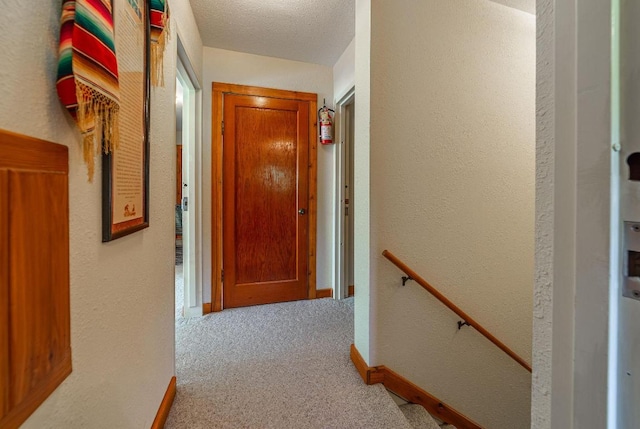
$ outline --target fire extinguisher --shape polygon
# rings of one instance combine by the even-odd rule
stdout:
[[[318,111],[319,133],[320,143],[325,145],[334,143],[333,138],[333,118],[332,114],[336,114],[334,110],[330,109],[324,104],[323,107]]]

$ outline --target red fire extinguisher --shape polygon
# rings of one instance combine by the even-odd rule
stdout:
[[[330,109],[325,105],[318,111],[319,134],[320,143],[325,145],[334,143],[333,138],[333,118],[332,114],[336,114],[334,110]]]

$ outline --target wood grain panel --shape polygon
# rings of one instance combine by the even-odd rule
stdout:
[[[42,379],[40,383],[30,392],[28,397],[20,403],[14,406],[6,416],[0,420],[0,428],[5,429],[17,429],[49,396],[65,379],[71,372],[71,356],[67,355],[61,363]]]
[[[8,263],[9,259],[9,221],[8,172],[5,170],[0,170],[0,421],[9,411],[10,403],[9,380],[9,267]]]
[[[297,275],[297,187],[298,153],[297,136],[298,112],[289,110],[257,109],[252,107],[238,106],[235,111],[235,194],[236,284],[270,282],[296,279]]]
[[[0,427],[4,429],[18,428],[71,372],[69,315],[68,170],[68,151],[66,147],[30,137],[0,130]]]
[[[222,146],[223,142],[222,135],[223,107],[223,93],[214,89],[212,96],[212,206],[212,278],[211,282],[212,286],[212,311],[217,312],[221,311],[223,307],[222,297],[223,293],[221,272],[223,267],[223,235],[222,231],[223,203],[223,191],[222,187],[223,169]]]
[[[247,86],[234,84],[214,82],[212,85],[213,91],[218,91],[221,93],[239,95],[245,95],[283,99],[317,102],[317,94],[312,93],[275,89],[251,86]]]
[[[46,381],[59,367],[70,364],[69,280],[68,203],[68,187],[66,175],[13,171],[8,174],[11,199],[10,214],[10,319],[11,401],[14,407],[27,398],[30,392]]]
[[[68,151],[67,147],[55,144],[3,130],[0,130],[0,169],[6,168],[55,172],[68,172]]]
[[[309,267],[308,271],[309,283],[309,298],[312,299],[316,298],[317,277],[316,267],[317,255],[317,236],[316,232],[317,224],[317,144],[318,137],[317,118],[317,102],[315,98],[310,99],[309,123],[311,124],[309,131],[309,228]]]
[[[225,96],[224,116],[225,124],[223,159],[223,198],[224,270],[225,274],[224,305],[230,307],[303,299],[308,296],[308,163],[309,112],[307,103],[296,101],[247,96]]]
[[[316,297],[316,256],[317,204],[316,200],[317,190],[316,178],[317,174],[317,125],[316,121],[317,101],[317,94],[213,82],[212,87],[212,240],[213,245],[212,266],[212,311],[219,311],[226,306],[226,294],[224,290],[229,283],[229,273],[225,272],[225,285],[223,286],[220,274],[224,268],[223,257],[225,237],[223,222],[224,193],[223,188],[223,142],[229,137],[228,133],[223,138],[223,125],[225,100],[233,95],[245,95],[254,97],[264,101],[268,99],[293,100],[300,102],[305,106],[308,122],[300,125],[305,126],[308,137],[307,161],[309,178],[308,193],[306,207],[308,216],[306,236],[308,237],[307,260],[307,297],[311,299]],[[230,125],[228,120],[224,127],[228,132]],[[299,204],[304,203],[300,199]]]

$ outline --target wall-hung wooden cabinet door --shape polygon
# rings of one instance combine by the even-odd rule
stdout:
[[[0,379],[0,428],[16,428],[30,415],[71,372],[69,274],[68,158],[67,147],[0,131]]]

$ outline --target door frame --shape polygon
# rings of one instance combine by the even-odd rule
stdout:
[[[346,222],[343,209],[345,174],[346,145],[344,143],[347,138],[347,129],[345,120],[346,110],[347,106],[353,103],[355,99],[355,85],[335,103],[337,112],[336,119],[336,123],[338,142],[338,147],[336,151],[335,163],[336,178],[335,182],[336,186],[335,190],[334,211],[334,271],[335,293],[335,299],[342,299],[348,297],[349,293],[346,275],[344,267],[348,263],[343,243],[345,239],[346,228],[344,223]],[[353,242],[349,245],[353,246]]]
[[[612,250],[620,231],[610,225],[617,196],[612,191],[612,159],[617,157],[611,140],[611,0],[583,0],[576,8],[576,2],[555,2],[551,0],[537,0],[536,139],[536,190],[535,285],[534,289],[532,407],[535,427],[564,428],[600,427],[614,429],[615,400],[610,397],[609,336],[611,288],[617,289],[618,254]]]
[[[200,184],[202,183],[202,127],[201,123],[202,101],[202,88],[179,35],[177,45],[176,79],[180,81],[183,88],[183,118],[187,117],[183,122],[182,140],[183,146],[183,172],[187,172],[189,185],[182,195],[188,197],[189,210],[186,214],[187,220],[187,229],[183,231],[183,260],[184,290],[183,313],[185,318],[202,316],[203,312],[202,299],[202,269],[203,265],[201,232],[202,228],[202,192]],[[183,225],[185,216],[183,211]]]
[[[224,94],[235,95],[243,95],[301,101],[309,103],[309,172],[308,209],[309,220],[308,261],[308,299],[316,299],[316,259],[317,225],[317,94],[234,84],[213,82],[212,87],[212,213],[212,277],[211,281],[212,311],[216,312],[224,309],[223,298],[223,281],[222,277],[223,261],[223,226],[222,197],[223,159],[222,155]]]

